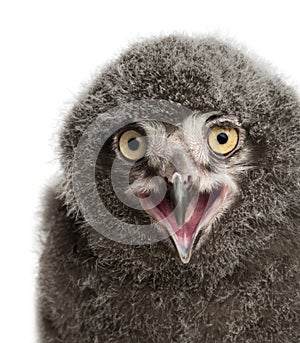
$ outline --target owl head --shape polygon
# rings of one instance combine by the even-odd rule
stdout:
[[[296,94],[261,62],[251,60],[243,52],[213,38],[193,39],[181,36],[170,36],[163,38],[148,40],[133,46],[103,71],[75,104],[66,121],[61,136],[61,151],[63,174],[59,192],[69,210],[69,215],[78,218],[87,231],[93,248],[111,245],[134,259],[141,254],[165,260],[178,255],[180,263],[198,263],[212,258],[235,261],[262,251],[267,244],[285,245],[287,232],[295,236],[298,221],[299,199],[296,174],[299,167],[299,106]]]

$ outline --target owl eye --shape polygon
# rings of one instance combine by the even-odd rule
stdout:
[[[210,147],[215,153],[225,155],[229,154],[230,152],[234,150],[238,143],[238,133],[236,129],[232,128],[228,128],[220,127],[216,126],[211,129],[208,139],[208,142]]]
[[[144,155],[146,151],[146,144],[145,137],[144,137],[138,132],[134,130],[128,130],[122,134],[119,140],[119,148],[124,157],[130,160],[136,160],[141,159]]]

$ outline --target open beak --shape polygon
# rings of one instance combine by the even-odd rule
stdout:
[[[172,186],[169,191],[170,193],[170,203],[173,208],[175,218],[178,228],[172,236],[175,245],[178,251],[180,258],[183,263],[188,263],[190,259],[193,242],[192,237],[188,234],[189,230],[187,227],[179,233],[178,230],[182,229],[186,222],[187,210],[190,203],[194,196],[196,196],[195,191],[192,187],[184,185],[180,174],[174,173],[172,180]]]
[[[142,206],[148,214],[149,214],[161,225],[167,229],[173,241],[182,262],[186,264],[190,261],[194,244],[203,227],[207,226],[213,217],[215,216],[223,201],[227,192],[227,187],[221,186],[209,193],[205,192],[201,193],[193,185],[187,185],[183,182],[180,174],[176,172],[172,178],[172,182],[168,187],[165,197],[159,204],[155,204],[155,196],[150,193],[147,198],[141,196],[140,201]]]

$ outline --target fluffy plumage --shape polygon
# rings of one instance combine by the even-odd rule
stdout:
[[[294,91],[261,65],[252,60],[241,51],[214,39],[194,39],[178,36],[169,36],[164,38],[150,40],[134,45],[101,73],[74,106],[65,122],[60,141],[61,149],[62,177],[58,185],[49,191],[46,200],[43,231],[45,243],[40,262],[39,309],[41,343],[75,342],[179,342],[183,343],[200,342],[300,342],[300,300],[299,157],[299,127],[300,112],[299,101]],[[203,246],[195,251],[189,265],[182,264],[171,247],[162,241],[151,245],[130,246],[109,240],[87,225],[76,202],[72,185],[72,166],[75,150],[82,134],[97,116],[121,104],[144,99],[160,99],[179,103],[198,113],[216,111],[237,116],[247,134],[255,156],[253,168],[244,170],[239,182],[240,198],[214,225],[212,234]],[[112,190],[104,183],[98,189],[110,199]],[[120,215],[126,214],[126,210],[118,209]]]

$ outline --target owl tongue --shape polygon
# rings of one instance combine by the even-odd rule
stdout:
[[[166,226],[173,238],[176,246],[186,250],[190,249],[191,244],[192,245],[197,229],[205,211],[209,198],[209,194],[200,194],[194,195],[190,201],[187,205],[185,213],[184,220],[178,223],[178,217],[176,217],[176,211],[172,206],[172,202],[170,202],[165,198],[154,210],[154,212],[160,212],[160,215],[162,224]],[[177,204],[177,207],[180,207],[180,204]]]
[[[184,224],[180,227],[177,222],[175,217],[174,221],[174,215],[171,215],[168,219],[176,235],[180,241],[184,243],[185,246],[189,244],[189,241],[191,241],[204,213],[208,201],[209,195],[207,194],[200,194],[193,197],[187,207]],[[159,205],[158,207],[163,211],[165,210]],[[165,205],[168,207],[168,204]]]
[[[162,200],[157,200],[155,194],[150,193],[147,198],[144,196],[140,196],[140,201],[142,206],[145,210],[150,215],[163,226],[166,228],[171,236],[183,262],[187,263],[190,258],[192,247],[196,237],[199,224],[205,217],[206,210],[209,206],[210,194],[197,192],[193,189],[184,189],[181,183],[174,183],[169,189],[165,196]]]

